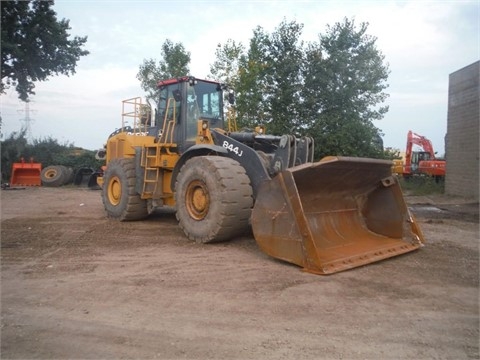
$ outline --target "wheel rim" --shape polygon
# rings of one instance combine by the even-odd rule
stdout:
[[[115,176],[110,179],[110,180],[108,184],[107,191],[108,199],[111,204],[115,206],[119,204],[121,199],[121,194],[122,192],[120,179],[116,176]]]
[[[196,180],[191,182],[188,186],[186,193],[186,208],[189,214],[193,219],[197,220],[201,220],[205,218],[208,213],[209,206],[210,200],[208,189],[206,185],[202,181]]]
[[[50,169],[46,171],[44,175],[46,176],[44,177],[51,179],[49,178],[53,178],[57,175],[57,171],[54,169]]]

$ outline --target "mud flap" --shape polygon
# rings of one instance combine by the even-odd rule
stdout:
[[[396,178],[392,174],[390,161],[361,158],[337,157],[327,157],[316,163],[308,163],[285,170],[269,181],[265,181],[259,189],[252,215],[252,227],[255,238],[260,248],[270,256],[301,266],[306,271],[319,274],[329,274],[349,269],[412,251],[422,246],[424,241],[423,235],[414,218],[407,208],[401,189]]]

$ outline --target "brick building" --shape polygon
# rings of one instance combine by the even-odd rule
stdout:
[[[449,75],[448,111],[446,145],[446,169],[445,194],[460,196],[479,200],[479,146],[480,96],[479,92],[480,82],[480,60]]]

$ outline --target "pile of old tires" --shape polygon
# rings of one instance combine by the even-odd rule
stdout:
[[[61,165],[52,165],[44,168],[41,172],[41,181],[43,186],[52,187],[59,187],[65,185],[72,184],[81,187],[87,187],[91,189],[99,189],[96,180],[100,173],[89,167],[82,167],[75,169]]]
[[[57,187],[62,186],[68,184],[72,182],[74,177],[74,172],[73,168],[60,165],[52,165],[44,168],[41,172],[41,181],[43,186],[52,187]]]

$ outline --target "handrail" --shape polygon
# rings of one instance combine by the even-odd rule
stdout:
[[[133,123],[131,127],[135,135],[146,134],[151,121],[151,110],[148,104],[142,104],[142,97],[134,97],[136,98],[127,99],[122,101],[122,132],[129,127],[126,124],[129,119],[133,117]]]
[[[176,102],[174,98],[168,98],[167,105],[163,123],[161,135],[159,143],[166,144],[174,144],[174,138],[173,136],[176,123]],[[173,116],[169,117],[170,113]]]

